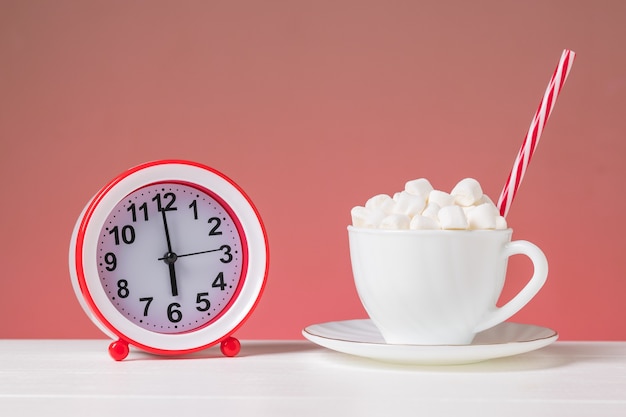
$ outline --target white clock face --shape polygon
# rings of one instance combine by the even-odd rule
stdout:
[[[227,311],[243,284],[243,273],[246,269],[247,258],[245,238],[240,224],[230,208],[217,196],[205,189],[183,182],[159,182],[135,190],[124,198],[111,210],[100,231],[97,246],[98,273],[105,295],[120,313],[135,325],[152,332],[168,334],[189,332],[206,326]]]

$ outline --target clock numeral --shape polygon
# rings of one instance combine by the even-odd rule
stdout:
[[[194,218],[194,220],[197,220],[198,218],[197,205],[197,201],[195,200],[193,200],[191,204],[190,203],[189,208],[193,210]]]
[[[209,293],[207,292],[202,292],[204,293],[199,293],[197,294],[196,303],[198,304],[202,304],[202,306],[197,306],[196,309],[201,312],[206,312],[204,311],[210,310],[209,309],[211,305],[209,299],[203,297],[208,297]]]
[[[169,305],[167,311],[167,315],[170,322],[175,323],[180,322],[182,319],[182,314],[180,310],[177,309],[181,307],[182,306],[178,303],[174,302]]]
[[[224,281],[224,277],[223,272],[219,272],[219,273],[212,283],[212,287],[214,288],[218,288],[223,291],[227,285]]]
[[[124,279],[121,279],[117,281],[117,288],[118,286],[117,295],[121,298],[126,298],[129,296],[130,292],[128,288],[128,281]]]
[[[108,233],[114,235],[115,245],[120,245],[120,240],[126,244],[132,244],[135,239],[135,232],[134,228],[130,225],[126,225],[121,228],[121,234],[118,226],[113,227]]]
[[[212,228],[209,233],[209,236],[220,235],[222,235],[222,232],[218,230],[221,224],[221,220],[217,217],[213,217],[208,220],[209,225],[210,224],[216,223],[215,224]]]
[[[222,245],[219,249],[224,251],[224,257],[220,258],[220,261],[223,263],[230,263],[233,259],[233,257],[231,253],[231,247],[228,245]]]
[[[104,262],[108,265],[104,268],[109,271],[115,271],[117,262],[115,254],[111,252],[107,252],[104,257]]]
[[[153,300],[153,297],[146,297],[138,299],[141,302],[146,302],[146,304],[144,308],[144,311],[143,316],[147,316],[148,314],[149,307]]]
[[[144,211],[143,212],[143,217],[144,221],[148,221],[149,220],[148,215],[147,203],[144,202],[143,204],[139,206],[138,210],[137,209],[135,203],[131,204],[127,210],[131,212],[132,217],[132,221],[135,222],[137,221],[137,211]]]
[[[166,203],[165,207],[162,206],[162,202],[161,193],[158,193],[151,199],[157,203],[157,211],[173,211],[178,209],[173,206],[177,196],[173,193],[169,192],[163,195],[163,203],[167,202]],[[168,201],[166,202],[166,200],[170,200]]]

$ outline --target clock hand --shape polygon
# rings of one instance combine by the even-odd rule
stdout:
[[[161,209],[162,216],[166,239],[168,251],[163,258],[159,258],[159,260],[164,260],[165,263],[168,264],[172,296],[177,296],[178,294],[176,275],[175,268],[174,264],[178,257],[172,250],[171,243],[167,221],[165,211],[167,210]]]
[[[178,294],[177,284],[174,264],[173,262],[168,264],[169,268],[170,280],[172,292],[172,296],[177,296]]]
[[[168,253],[173,253],[172,250],[170,237],[168,227],[165,211],[167,211],[163,209],[161,209],[163,222],[168,251]]]
[[[196,255],[213,252],[221,251],[229,247],[226,245],[224,245],[220,247],[221,248],[201,251],[190,253],[179,255],[172,253],[166,253],[164,257],[158,258],[158,260],[163,260],[168,263],[168,257],[172,257],[173,255],[176,259],[178,258]]]
[[[177,255],[178,258],[183,257],[190,256],[207,253],[219,251],[222,251],[222,248],[217,248],[219,249],[214,249],[202,251],[191,253],[179,255]]]

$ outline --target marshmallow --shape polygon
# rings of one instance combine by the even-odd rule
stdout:
[[[429,202],[428,204],[421,214],[423,216],[431,218],[436,221],[438,221],[438,213],[441,207],[436,203],[432,202]]]
[[[481,205],[479,204],[489,203],[495,207],[497,207],[496,206],[489,196],[485,195],[487,194],[483,194],[481,198],[475,202],[475,205]]]
[[[460,206],[452,205],[441,207],[438,213],[438,218],[440,225],[442,229],[468,229],[468,223],[463,210]]]
[[[366,208],[383,211],[386,214],[391,214],[392,210],[395,203],[389,195],[385,194],[379,194],[368,199],[365,205]]]
[[[402,214],[390,214],[382,219],[380,226],[381,229],[409,229],[410,220],[409,216]]]
[[[466,217],[467,219],[469,215],[469,213],[477,206],[471,205],[473,206],[461,206],[462,210],[463,210]]]
[[[455,203],[462,206],[469,206],[473,205],[482,198],[483,194],[482,188],[479,183],[475,179],[471,178],[465,178],[458,183],[452,190],[450,194],[454,197]]]
[[[415,215],[411,220],[409,227],[410,229],[419,230],[425,230],[440,229],[440,225],[439,225],[438,221],[432,218],[420,215]]]
[[[393,199],[396,203],[392,210],[392,213],[405,214],[411,217],[421,213],[424,209],[425,205],[425,199],[420,195],[414,195],[404,191],[395,194]]]
[[[429,193],[428,198],[428,202],[430,203],[432,202],[437,204],[441,207],[453,205],[455,200],[454,196],[442,191],[434,190]]]
[[[467,218],[469,225],[470,229],[496,229],[496,219],[499,215],[496,207],[488,203],[485,203],[474,207],[467,212]]]
[[[421,197],[426,198],[433,189],[433,187],[428,180],[424,178],[419,178],[421,179],[417,179],[410,181],[406,182],[405,187],[405,191],[409,193],[409,194],[423,196]]]
[[[393,195],[392,199],[396,202],[398,202],[406,198],[407,198],[408,194],[406,191],[400,191],[402,192],[397,192]]]
[[[351,210],[352,224],[356,227],[373,228],[377,228],[380,224],[385,215],[381,210],[376,210],[360,206],[356,206]]]
[[[508,228],[506,220],[503,216],[498,216],[496,219],[496,229],[499,230],[506,229]]]

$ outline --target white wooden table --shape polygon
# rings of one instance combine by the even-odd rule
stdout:
[[[128,358],[121,362],[112,361],[107,352],[108,340],[0,340],[0,415],[5,416],[190,416],[363,416],[442,415],[465,416],[626,416],[626,342],[559,342],[534,352],[470,365],[422,367],[393,365],[352,356],[325,349],[306,341],[243,341],[239,357],[224,358],[216,347],[181,358],[162,358],[132,350]]]

